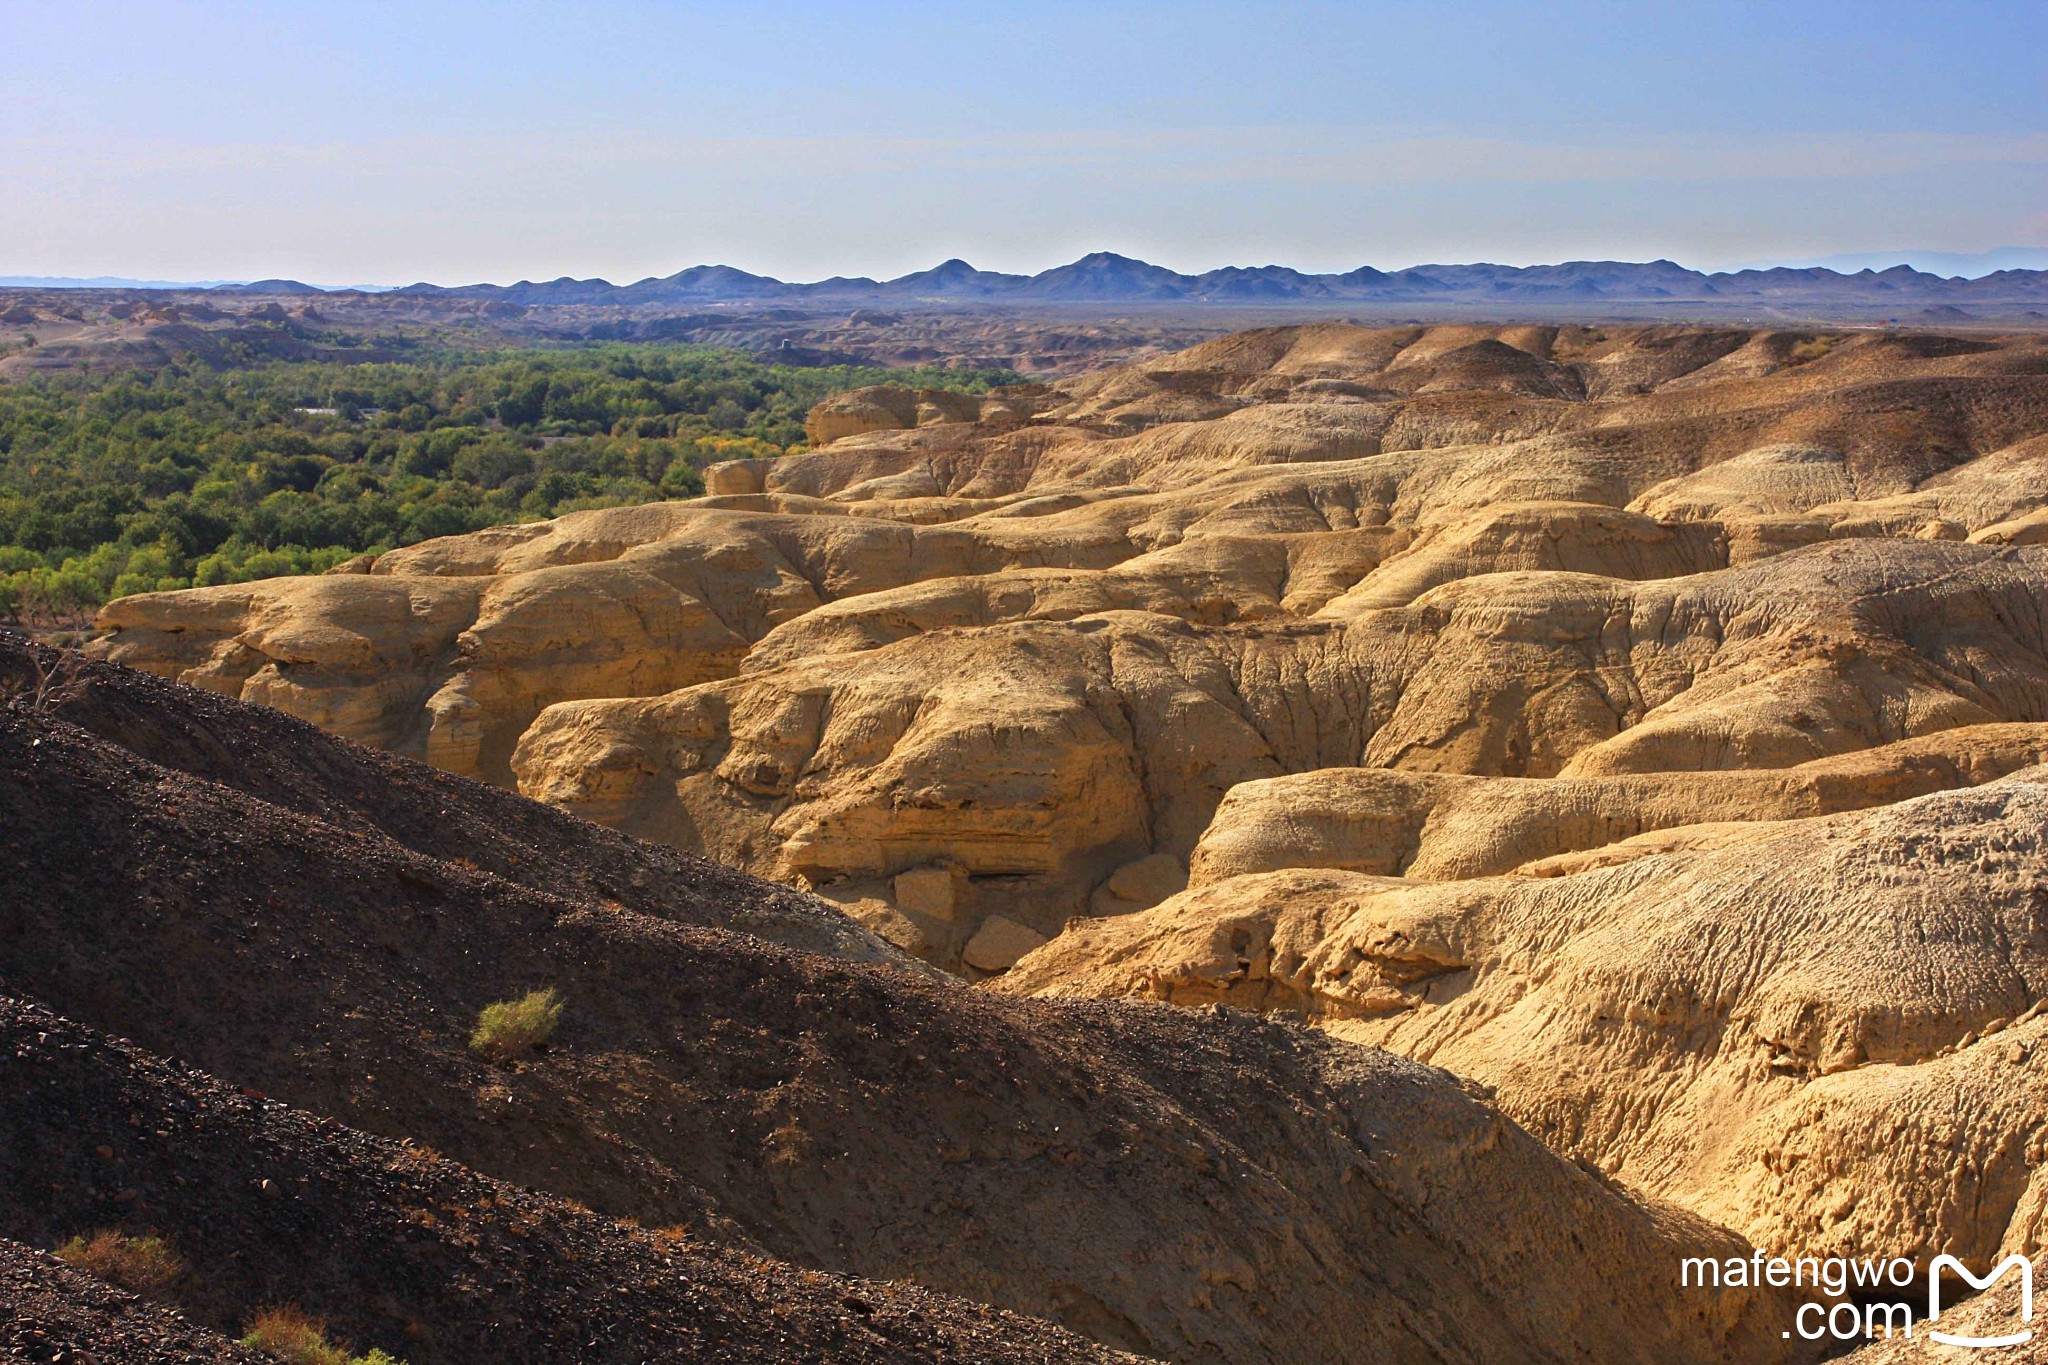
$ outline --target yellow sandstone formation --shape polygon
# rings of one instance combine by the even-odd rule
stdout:
[[[881,387],[830,400],[812,415],[812,452],[713,467],[700,500],[597,511],[410,546],[329,576],[126,598],[106,609],[106,656],[287,710],[333,729],[880,912],[949,968],[992,914],[1049,937],[1073,917],[1139,911],[1179,885],[1259,867],[1352,867],[1419,878],[1560,867],[1675,827],[1843,810],[1998,777],[2034,751],[2021,727],[2048,719],[2037,522],[2048,483],[2048,344],[2039,339],[1585,327],[1358,327],[1324,324],[1243,332],[1149,363],[981,400]],[[1268,789],[1289,812],[1248,813]]]

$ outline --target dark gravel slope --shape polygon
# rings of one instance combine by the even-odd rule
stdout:
[[[925,969],[820,899],[673,848],[629,838],[510,792],[343,740],[277,710],[248,705],[143,673],[66,653],[48,710],[155,764],[226,786],[274,807],[314,818],[340,832],[384,836],[428,857],[453,861],[539,891],[691,924],[733,929],[804,950]],[[0,631],[0,689],[33,687],[42,655],[17,636]]]
[[[1549,1153],[1448,1074],[1270,1020],[1142,1005],[1008,1000],[892,966],[798,951],[750,935],[654,917],[579,887],[625,881],[594,836],[570,830],[585,881],[543,891],[387,814],[355,774],[371,770],[403,809],[430,790],[451,804],[488,792],[490,819],[556,821],[507,796],[322,740],[304,767],[292,745],[311,732],[256,709],[154,681],[121,694],[140,715],[75,699],[59,709],[83,726],[18,701],[0,708],[0,981],[11,994],[366,1133],[413,1138],[492,1178],[789,1262],[878,1279],[905,1279],[1054,1321],[1115,1346],[1187,1360],[1703,1360],[1775,1358],[1784,1305],[1754,1297],[1678,1297],[1669,1270],[1679,1255],[1732,1253],[1726,1233],[1633,1200]],[[486,1063],[465,1046],[480,1007],[539,985],[560,990],[568,1012],[548,1050],[515,1063]],[[732,902],[777,893],[726,872],[702,894],[708,920]],[[513,1312],[527,1291],[514,1279],[467,1310],[478,1321]],[[166,767],[168,732],[216,756]],[[79,1228],[0,1222],[0,1235],[43,1239]],[[32,1190],[52,1156],[44,1153],[9,1174]],[[344,1242],[337,1266],[373,1254]],[[625,868],[650,854],[623,840]]]
[[[18,1242],[0,1237],[0,1359],[61,1365],[65,1362],[96,1362],[100,1365],[268,1365],[270,1358],[191,1322],[175,1310],[142,1299]]]
[[[15,1000],[0,998],[0,1215],[10,1233],[53,1243],[74,1230],[113,1226],[152,1230],[172,1241],[189,1267],[174,1295],[197,1318],[232,1329],[256,1307],[290,1301],[324,1318],[360,1349],[375,1344],[418,1365],[433,1361],[1092,1361],[1113,1355],[1044,1323],[921,1289],[804,1271],[677,1233],[634,1229],[558,1199],[488,1180],[424,1148],[371,1137],[170,1064]],[[24,1280],[0,1257],[0,1310],[82,1336],[128,1334],[169,1348],[178,1339],[175,1320],[73,1272]],[[206,1354],[205,1334],[186,1327],[196,1359],[262,1359],[238,1349]],[[30,1292],[57,1295],[74,1306],[62,1311]]]

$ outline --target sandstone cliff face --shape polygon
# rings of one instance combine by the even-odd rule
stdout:
[[[2048,575],[2034,553],[1915,543],[1878,558],[1853,545],[1816,547],[1772,568],[1635,585],[1578,576],[1518,575],[1458,583],[1414,607],[1343,620],[1209,629],[1161,613],[1126,612],[922,631],[875,650],[807,657],[655,700],[569,703],[546,712],[522,741],[513,763],[528,793],[648,837],[685,839],[728,861],[818,884],[885,879],[914,866],[950,861],[967,873],[968,914],[926,930],[936,944],[971,932],[980,914],[998,913],[1052,934],[1118,866],[1152,854],[1188,861],[1227,793],[1243,784],[1324,768],[1575,780],[1534,786],[1550,797],[1612,807],[1607,823],[1530,849],[1530,858],[1596,845],[1663,825],[1759,813],[1743,807],[1771,781],[1765,772],[1914,739],[2048,717],[2048,662],[2038,652]],[[2041,742],[2032,726],[1999,739],[1982,767],[1930,738],[1924,761],[1962,781],[2032,762]],[[1885,800],[1882,757],[1867,776],[1835,779],[1843,805]],[[1666,778],[1672,770],[1713,772],[1705,787]]]
[[[1002,989],[1027,993],[1132,995],[1196,1004],[1222,1001],[1325,1018],[1340,1035],[1409,1053],[1487,1083],[1505,1109],[1550,1144],[1740,1231],[1760,1247],[1799,1247],[1801,1254],[1989,1258],[2001,1249],[2040,1250],[2039,1183],[2048,1146],[2048,1069],[2041,1001],[2048,998],[2048,769],[2034,767],[1989,784],[1839,816],[1721,825],[1709,837],[1562,874],[1427,881],[1331,870],[1258,871],[1211,882],[1140,914],[1080,922],[1003,977]]]
[[[1323,771],[1560,783],[1539,796],[1474,798],[1467,821],[1507,800],[1525,828],[1558,824],[1552,805],[1601,812],[1568,835],[1517,835],[1478,863],[1413,849],[1358,865],[1421,876],[1488,870],[1526,845],[1530,859],[1576,854],[1672,825],[1842,809],[2009,771],[1940,738],[2048,719],[2036,519],[2048,476],[2048,346],[2037,341],[1557,327],[1368,329],[1323,325],[1245,332],[1152,363],[981,400],[872,388],[820,405],[811,454],[715,467],[698,501],[591,512],[395,550],[358,573],[126,599],[107,609],[106,656],[300,714],[331,728],[779,878],[802,879],[949,968],[994,914],[1032,936],[1054,936],[1069,916],[1153,904],[1170,880],[1112,876],[1149,858],[1200,878],[1233,837],[1234,812],[1204,836],[1234,787]],[[1850,765],[1805,794],[1713,782],[1834,760]],[[936,868],[952,894],[905,903],[896,879]],[[1913,740],[1912,778],[1855,756]],[[1443,801],[1411,785],[1390,801],[1426,823]]]
[[[1020,422],[1034,415],[1047,391],[1036,385],[1021,385],[983,398],[945,390],[912,390],[894,386],[870,386],[822,402],[809,414],[806,424],[807,441],[820,447],[849,436],[950,422]]]
[[[1943,789],[1979,784],[2048,761],[2048,725],[1966,726],[1783,768],[1719,770],[1673,781],[1667,773],[1537,780],[1352,767],[1325,769],[1240,784],[1230,790],[1192,853],[1191,885],[1203,886],[1248,873],[1297,868],[1331,868],[1434,882],[1517,872],[1543,877],[1588,864],[1588,857],[1623,858],[1648,832],[1737,821],[1778,820],[1863,808]]]

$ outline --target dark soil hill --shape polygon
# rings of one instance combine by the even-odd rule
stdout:
[[[397,760],[367,754],[268,712],[98,665],[78,665],[39,703],[26,689],[44,655],[0,641],[0,671],[24,694],[0,709],[0,981],[10,994],[371,1135],[419,1140],[482,1173],[650,1225],[836,1272],[905,1279],[1050,1319],[1100,1341],[1184,1360],[1774,1360],[1784,1304],[1735,1294],[1680,1297],[1672,1286],[1675,1257],[1734,1253],[1733,1239],[1690,1218],[1641,1204],[1557,1158],[1447,1074],[1289,1025],[1147,1005],[1021,1001],[981,993],[885,962],[860,962],[680,919],[742,923],[790,894],[562,822],[537,806]],[[93,1209],[38,1187],[85,1180],[58,1100],[52,1117],[3,1144],[18,1193],[0,1234],[38,1240]],[[562,1029],[543,1052],[494,1064],[469,1051],[466,1037],[483,1005],[543,985],[567,1002]],[[475,1278],[476,1301],[421,1309],[480,1332],[477,1323],[521,1312],[524,1281]],[[258,1237],[264,1206],[227,1193],[211,1214],[223,1245]],[[397,1196],[324,1185],[322,1220],[370,1219]],[[398,1275],[369,1243],[337,1243],[335,1263]],[[12,1114],[39,1070],[0,1070],[0,1099]]]
[[[0,1237],[0,1359],[31,1362],[96,1361],[103,1365],[266,1365],[270,1358],[191,1322],[172,1309],[151,1303],[20,1243]]]
[[[370,1137],[158,1059],[16,1000],[0,999],[0,1140],[8,1176],[0,1207],[11,1234],[55,1241],[73,1229],[126,1225],[166,1236],[188,1266],[172,1294],[200,1320],[235,1325],[256,1307],[291,1302],[324,1318],[360,1348],[375,1344],[410,1361],[909,1360],[1085,1361],[1113,1355],[1047,1325],[906,1285],[884,1285],[808,1271],[713,1245],[679,1231],[652,1232],[611,1221],[572,1204],[486,1179],[424,1148]],[[74,1301],[88,1335],[121,1317],[165,1346],[175,1338],[165,1314],[80,1290],[74,1271],[47,1286]],[[263,1358],[233,1349],[197,1359]]]
[[[351,743],[268,708],[243,706],[202,690],[169,687],[153,677],[125,669],[82,669],[74,661],[55,682],[63,716],[150,763],[214,783],[356,837],[387,839],[422,855],[537,891],[691,924],[732,929],[800,949],[916,967],[915,961],[853,923],[829,903],[667,846],[642,842],[492,787]],[[32,686],[35,668],[21,648],[0,645],[0,688]]]

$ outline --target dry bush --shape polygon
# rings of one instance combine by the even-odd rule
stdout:
[[[549,1038],[557,1027],[562,1010],[562,1004],[556,991],[550,988],[531,992],[517,1000],[493,1003],[482,1011],[469,1041],[471,1050],[495,1060],[508,1060],[522,1055]]]
[[[85,678],[77,653],[30,644],[31,666],[28,675],[12,677],[0,676],[0,702],[10,703],[36,716],[50,716],[61,706],[83,694]]]
[[[116,1285],[149,1297],[165,1297],[184,1270],[183,1263],[168,1243],[156,1235],[130,1236],[113,1229],[103,1229],[84,1236],[74,1236],[56,1249],[55,1256],[69,1264]]]
[[[242,1344],[264,1352],[290,1365],[405,1365],[380,1349],[374,1348],[366,1355],[358,1356],[328,1338],[324,1321],[310,1316],[294,1306],[286,1305],[260,1310],[247,1322]]]
[[[280,1306],[260,1310],[247,1322],[242,1344],[260,1350],[292,1365],[348,1365],[349,1353],[326,1338],[324,1321],[309,1316],[295,1307]]]

